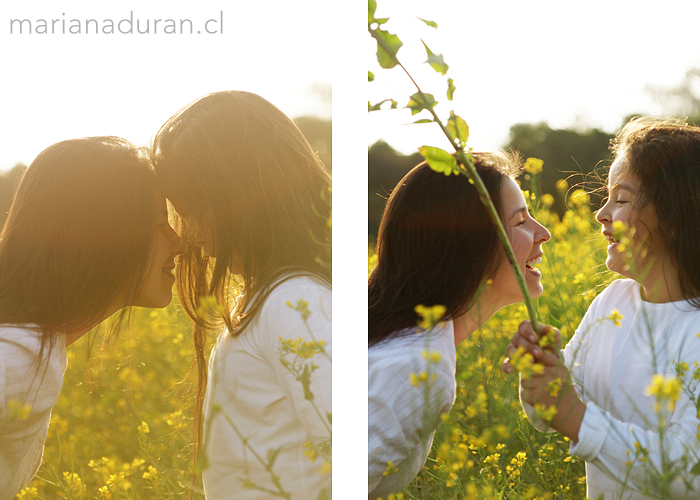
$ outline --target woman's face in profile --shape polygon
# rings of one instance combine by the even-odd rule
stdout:
[[[531,217],[522,193],[517,183],[512,178],[504,178],[501,189],[504,224],[509,240],[514,252],[517,264],[520,268],[531,296],[535,298],[542,294],[541,273],[535,266],[541,262],[542,250],[541,245],[550,239],[550,233],[544,227]],[[500,265],[488,290],[502,306],[522,301],[523,297],[516,279],[503,250],[503,254]]]
[[[172,298],[172,289],[175,279],[173,272],[175,265],[175,257],[182,253],[180,238],[169,223],[165,197],[162,193],[157,193],[155,198],[156,208],[156,225],[151,260],[143,284],[133,305],[142,307],[159,308],[167,306]]]

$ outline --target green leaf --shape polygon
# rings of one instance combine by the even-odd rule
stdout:
[[[453,155],[439,148],[428,146],[423,146],[419,148],[419,152],[426,160],[430,168],[435,171],[443,173],[446,177],[452,174],[458,174],[460,170],[456,159]]]
[[[462,146],[467,143],[469,136],[469,128],[465,120],[460,117],[453,112],[455,111],[451,111],[450,116],[447,123],[447,129],[453,137],[457,139]]]
[[[302,385],[304,392],[304,398],[309,401],[314,401],[314,395],[310,388],[311,378],[311,372],[309,369],[308,365],[305,365],[302,374],[298,378]]]
[[[453,95],[456,89],[454,85],[454,81],[452,78],[448,78],[448,84],[447,97],[450,101],[453,99]]]
[[[411,96],[409,102],[406,107],[412,110],[412,116],[424,110],[430,110],[438,104],[435,100],[433,95],[429,94],[425,94],[421,92],[417,92],[417,93]]]
[[[413,124],[417,124],[432,123],[434,122],[434,120],[425,118],[427,119],[420,119],[414,122],[413,123]]]
[[[268,455],[267,453],[268,463],[268,467],[272,468],[281,450],[281,448],[276,448],[278,449],[268,449]]]
[[[700,462],[699,462],[695,464],[690,471],[692,475],[700,475]]]
[[[427,63],[437,72],[443,75],[445,75],[449,67],[444,61],[443,56],[434,54],[429,48],[426,43],[422,41],[427,53],[428,57]]]
[[[199,456],[197,462],[195,466],[195,470],[197,474],[201,474],[204,471],[209,469],[210,465],[207,455],[205,452],[201,452]]]
[[[398,105],[397,101],[396,101],[392,99],[385,99],[373,105],[369,102],[368,103],[368,112],[381,110],[381,106],[386,102],[390,102],[391,104],[390,110],[391,109],[397,109]]]
[[[378,28],[370,31],[370,34],[377,40],[377,59],[381,67],[387,69],[393,68],[398,64],[397,53],[403,44],[397,35],[392,34],[387,31]]]
[[[437,29],[438,27],[437,23],[427,20],[421,18],[417,18],[420,20],[430,27]]]
[[[374,81],[375,76],[374,75],[371,71],[368,71],[368,82],[370,82]]]

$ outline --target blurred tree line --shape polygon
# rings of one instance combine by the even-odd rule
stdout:
[[[561,215],[565,209],[564,202],[557,195],[555,184],[559,179],[566,179],[570,186],[585,183],[588,190],[597,165],[603,160],[610,159],[609,144],[614,135],[596,129],[581,131],[552,129],[545,123],[537,124],[516,124],[511,127],[508,141],[502,149],[513,149],[521,153],[523,160],[529,157],[535,157],[544,160],[544,169],[539,175],[537,190],[538,194],[551,193],[556,200],[553,209]],[[383,141],[379,141],[370,147],[368,153],[369,214],[368,229],[370,237],[376,238],[384,205],[392,189],[408,171],[424,159],[417,153],[408,156],[400,154]],[[521,177],[523,189],[529,188],[527,173]]]
[[[566,209],[564,202],[558,194],[554,184],[561,179],[567,180],[570,189],[578,187],[591,191],[604,186],[604,170],[611,164],[610,140],[615,136],[595,128],[587,129],[553,129],[545,123],[533,124],[522,123],[511,126],[508,140],[502,149],[513,149],[520,152],[523,159],[533,156],[544,161],[543,171],[538,176],[537,194],[551,193],[556,201],[552,209],[561,216]],[[418,154],[408,155],[400,154],[383,141],[378,141],[368,149],[368,233],[371,240],[376,238],[384,206],[392,189],[408,171],[424,159]],[[700,67],[688,70],[685,78],[678,86],[671,88],[652,88],[648,89],[667,111],[665,115],[687,118],[693,123],[700,125]],[[523,189],[530,189],[526,173],[521,178]],[[594,194],[591,201],[594,205],[600,202],[600,198]],[[633,115],[625,118],[620,127],[630,119]]]
[[[332,123],[330,120],[324,120],[314,117],[301,117],[294,119],[294,121],[317,153],[329,171],[332,171]],[[27,166],[21,163],[19,163],[9,170],[5,172],[0,172],[0,228],[4,223],[13,199],[14,193],[23,173]]]

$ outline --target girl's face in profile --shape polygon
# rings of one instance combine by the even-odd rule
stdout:
[[[211,257],[215,257],[213,233],[209,225],[199,217],[195,216],[195,212],[187,201],[185,197],[175,196],[174,197],[171,192],[168,198],[179,216],[184,220],[186,229],[183,237],[193,245],[202,247],[206,254]]]
[[[543,290],[540,280],[542,275],[535,266],[541,262],[542,251],[541,245],[550,239],[550,233],[544,227],[531,217],[519,186],[512,178],[503,179],[501,190],[502,204],[506,230],[518,264],[527,284],[530,295],[534,298],[538,297],[542,294]],[[523,296],[514,274],[504,254],[501,263],[489,289],[489,293],[493,294],[503,306],[522,301]]]
[[[141,307],[160,308],[167,306],[172,298],[172,289],[175,279],[173,272],[175,265],[174,258],[182,253],[180,238],[169,223],[165,199],[164,195],[157,193],[156,198],[157,209],[155,238],[151,260],[143,285],[133,305]]]
[[[654,265],[665,252],[657,235],[658,223],[654,207],[648,203],[639,210],[637,202],[641,182],[627,168],[625,156],[621,155],[615,160],[610,169],[608,180],[608,199],[596,215],[597,221],[603,225],[602,230],[608,241],[606,265],[609,269],[625,277],[634,279],[640,282],[652,272]]]

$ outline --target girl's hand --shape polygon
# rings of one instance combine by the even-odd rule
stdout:
[[[519,325],[518,332],[514,335],[506,349],[506,353],[507,357],[502,365],[502,369],[507,375],[515,371],[514,367],[511,365],[510,360],[514,353],[521,347],[532,355],[535,361],[548,366],[552,366],[559,362],[559,352],[561,348],[561,336],[559,331],[552,326],[539,324],[539,330],[542,336],[539,340],[533,329],[532,324],[528,321],[524,321]]]
[[[565,365],[558,358],[554,364],[545,365],[543,373],[532,373],[526,378],[521,376],[520,383],[520,393],[521,401],[540,411],[538,416],[554,429],[577,443],[581,423],[586,409],[585,405],[579,398],[572,384],[569,372]]]

